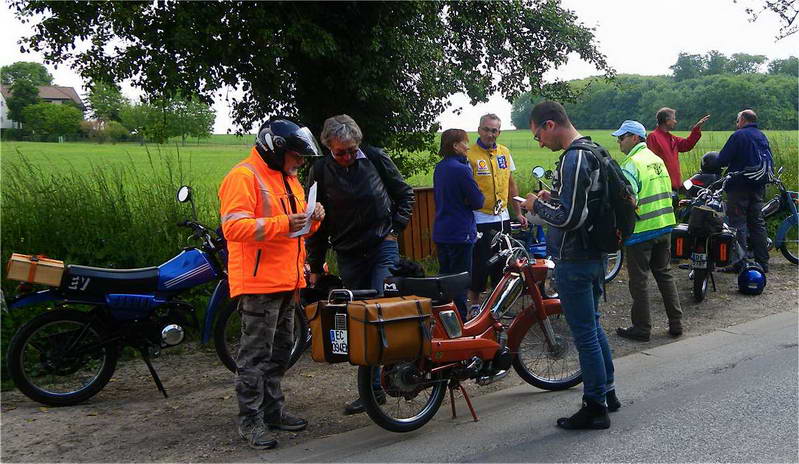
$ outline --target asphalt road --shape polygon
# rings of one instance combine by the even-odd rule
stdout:
[[[463,401],[456,399],[459,416],[451,420],[449,402],[445,401],[435,419],[419,430],[399,435],[373,426],[262,454],[263,460],[270,462],[704,462],[799,462],[797,439],[797,362],[797,311],[790,311],[644,351],[615,360],[617,390],[623,405],[620,411],[611,415],[612,427],[604,431],[564,431],[553,426],[556,418],[573,413],[579,407],[581,387],[563,392],[544,392],[525,385],[477,398],[473,402],[481,421],[473,422]]]

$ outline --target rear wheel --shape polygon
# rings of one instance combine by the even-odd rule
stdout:
[[[446,392],[447,380],[442,378],[440,374],[419,371],[415,362],[405,362],[382,367],[378,370],[370,366],[361,366],[358,370],[358,386],[360,398],[364,403],[368,415],[378,425],[389,431],[403,433],[418,429],[432,419],[440,407]],[[374,389],[375,375],[379,375],[382,389]]]
[[[795,221],[787,230],[783,242],[780,247],[780,250],[785,258],[790,262],[794,264],[799,264],[799,224]],[[786,221],[791,219],[789,216]]]
[[[528,383],[538,388],[554,391],[568,389],[582,382],[581,372],[577,350],[572,340],[571,333],[563,314],[549,316],[546,320],[534,323],[524,335],[520,343],[518,351],[513,360],[513,367],[520,377]]]
[[[214,328],[214,336],[215,346],[218,356],[227,369],[235,373],[237,369],[236,364],[236,359],[239,349],[241,334],[241,316],[237,309],[238,299],[233,299],[225,306],[218,315],[216,324]],[[292,349],[287,369],[291,367],[297,362],[308,345],[310,332],[307,319],[303,308],[299,305],[294,305],[294,332]]]
[[[77,404],[87,400],[103,389],[110,379],[116,367],[118,352],[115,346],[105,345],[106,335],[102,328],[92,323],[93,316],[87,313],[69,310],[55,310],[40,315],[21,327],[10,342],[8,352],[8,368],[10,376],[20,391],[34,401],[53,406],[64,406]]]
[[[705,269],[694,269],[693,274],[693,296],[696,302],[700,302],[703,301],[706,295],[708,285],[709,275],[708,271]]]
[[[621,248],[620,250],[614,253],[609,253],[607,259],[607,265],[605,275],[605,281],[606,283],[611,281],[617,276],[621,269],[623,262],[624,254]]]

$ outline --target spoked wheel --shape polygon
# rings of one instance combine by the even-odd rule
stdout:
[[[513,357],[513,367],[520,377],[528,383],[538,388],[554,391],[568,389],[582,382],[578,353],[572,339],[571,333],[563,314],[549,316],[546,320],[534,323],[525,334],[520,343],[517,354]]]
[[[696,302],[700,302],[704,300],[705,296],[706,296],[709,278],[709,272],[705,269],[693,269],[693,296]]]
[[[405,362],[382,367],[379,371],[372,367],[360,366],[358,372],[358,386],[360,397],[364,404],[368,415],[376,424],[392,432],[407,432],[418,429],[429,421],[438,411],[446,392],[447,380],[441,378],[440,374],[419,371],[415,362]],[[382,390],[373,388],[375,371],[379,373]]]
[[[780,247],[780,250],[785,258],[790,262],[794,264],[799,264],[799,224],[795,221],[788,229],[784,238],[784,240]]]
[[[103,345],[106,339],[104,330],[92,324],[93,317],[87,313],[69,310],[55,310],[40,315],[21,327],[9,344],[8,363],[9,374],[20,391],[33,400],[50,406],[64,406],[78,404],[90,398],[103,389],[110,379],[116,367],[118,352],[113,346]]]
[[[238,299],[233,299],[225,306],[218,315],[216,324],[214,328],[214,336],[215,346],[218,356],[227,369],[235,373],[237,369],[236,364],[236,359],[239,349],[241,334],[241,316],[237,309]],[[294,305],[294,332],[292,349],[289,361],[288,368],[292,367],[299,359],[306,348],[310,339],[310,331],[304,309],[299,305]]]
[[[620,250],[614,253],[609,253],[607,259],[607,265],[605,275],[605,281],[606,283],[611,281],[617,276],[621,269],[623,262],[624,254],[621,248]]]

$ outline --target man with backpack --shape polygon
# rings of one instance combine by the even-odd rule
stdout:
[[[617,329],[617,334],[624,338],[639,341],[650,341],[651,327],[648,287],[648,276],[650,272],[654,276],[664,302],[669,324],[668,334],[676,338],[683,334],[681,306],[675,282],[670,270],[671,246],[671,231],[676,222],[672,205],[670,176],[662,159],[646,147],[646,129],[639,121],[626,120],[612,135],[617,137],[620,149],[627,156],[620,163],[624,174],[630,182],[633,192],[637,195],[638,217],[633,234],[624,242],[629,276],[629,288],[632,299],[631,313],[632,327]]]
[[[415,199],[413,191],[390,158],[382,149],[362,144],[363,135],[357,123],[348,115],[338,115],[327,119],[323,125],[320,140],[330,151],[330,155],[318,160],[310,170],[307,180],[308,189],[317,182],[317,200],[325,204],[328,213],[318,232],[307,240],[311,285],[315,284],[320,275],[328,247],[336,251],[338,270],[346,289],[374,289],[382,296],[384,279],[391,275],[390,269],[397,267],[400,261],[397,238],[410,220]],[[363,403],[359,397],[345,405],[345,414],[360,413],[366,411]],[[387,399],[379,384],[374,386],[376,399],[383,404]]]
[[[615,221],[605,222],[603,218],[615,218],[614,210],[608,208],[618,200],[620,184],[624,184],[624,177],[605,149],[581,134],[574,128],[562,105],[556,102],[544,101],[534,106],[529,121],[534,140],[553,151],[562,150],[552,182],[553,192],[542,190],[538,194],[530,193],[522,206],[549,224],[547,240],[548,251],[556,262],[555,279],[559,291],[562,308],[578,351],[584,386],[582,407],[574,416],[557,419],[557,426],[568,429],[604,429],[610,426],[608,411],[615,411],[621,406],[615,391],[613,360],[606,335],[599,321],[599,303],[602,292],[608,251],[618,250],[623,235],[630,231],[619,231]],[[615,179],[612,188],[609,181]]]
[[[765,222],[762,212],[766,184],[773,178],[773,161],[768,139],[758,127],[757,116],[753,110],[747,109],[738,113],[736,124],[737,130],[731,135],[718,155],[718,166],[728,167],[728,172],[740,173],[727,182],[725,189],[727,196],[726,210],[731,226],[736,229],[738,242],[745,251],[747,248],[747,242],[751,243],[754,258],[766,273],[768,270],[768,241]],[[738,266],[742,266],[744,262],[740,262]]]

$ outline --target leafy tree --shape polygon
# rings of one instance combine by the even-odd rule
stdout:
[[[40,50],[48,61],[69,64],[86,79],[118,82],[129,79],[147,94],[199,95],[209,103],[215,92],[227,86],[242,89],[243,98],[229,97],[240,134],[271,115],[281,113],[298,118],[318,134],[325,117],[345,112],[361,124],[366,142],[388,148],[405,175],[427,168],[431,160],[409,155],[411,151],[428,150],[432,156],[437,117],[448,107],[448,96],[464,91],[473,103],[486,101],[496,91],[511,100],[527,89],[556,98],[569,97],[568,87],[563,81],[546,82],[542,76],[551,68],[565,63],[572,52],[610,76],[613,72],[596,45],[593,30],[583,25],[572,11],[564,9],[557,0],[513,0],[502,2],[415,1],[393,2],[302,2],[265,4],[254,2],[207,2],[200,8],[190,2],[51,2],[10,0],[10,7],[21,20],[31,23],[32,35],[22,40],[22,48]],[[87,49],[74,49],[76,39],[85,39]],[[106,45],[113,40],[120,45],[111,48]]]
[[[705,58],[697,54],[693,54],[693,55],[682,52],[678,55],[676,63],[670,67],[673,73],[674,79],[677,81],[681,81],[698,77],[704,74],[706,67]]]
[[[799,59],[791,55],[789,58],[772,60],[768,65],[768,74],[784,74],[794,76],[799,76]]]
[[[47,86],[52,85],[53,77],[46,68],[42,64],[34,62],[26,62],[21,61],[8,65],[0,67],[0,79],[3,85],[11,85],[18,80],[28,80],[35,86]]]
[[[744,53],[734,53],[727,64],[727,71],[734,74],[746,74],[757,73],[763,64],[768,60],[766,56],[762,55],[752,55]]]
[[[196,97],[183,99],[174,99],[171,106],[171,110],[174,114],[173,119],[174,126],[173,131],[170,135],[182,137],[181,138],[184,145],[187,137],[206,138],[211,135],[216,116],[214,110],[208,105]]]
[[[716,50],[710,50],[705,56],[705,67],[704,74],[707,75],[722,74],[726,72],[729,59],[726,55]]]
[[[80,129],[80,124],[83,119],[83,114],[78,110],[73,107],[67,105],[47,103],[40,103],[26,107],[23,111],[23,114],[27,129],[31,130],[35,135],[48,136],[56,136],[71,135],[77,133]]]
[[[119,121],[120,117],[119,113],[121,109],[128,101],[121,93],[119,88],[113,84],[107,84],[103,82],[96,82],[92,87],[88,95],[88,102],[94,118],[104,121]]]
[[[38,89],[30,80],[24,79],[18,79],[10,86],[11,96],[7,99],[8,113],[8,118],[19,123],[25,123],[25,115],[23,110],[27,107],[35,104],[39,102],[39,93]]]
[[[129,135],[129,131],[122,124],[117,121],[110,121],[106,123],[104,130],[105,133],[112,142],[125,141]]]

